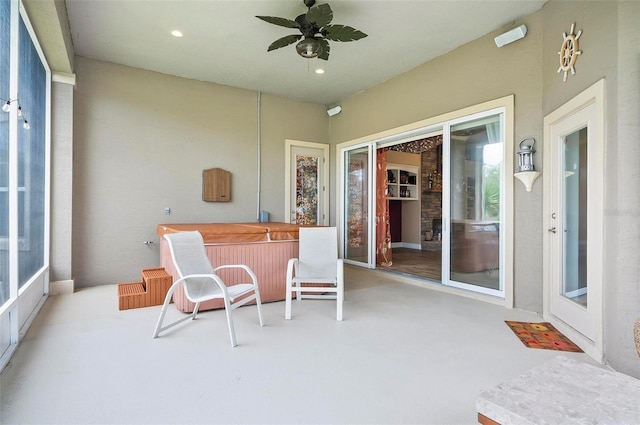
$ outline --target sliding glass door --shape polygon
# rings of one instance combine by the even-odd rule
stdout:
[[[372,256],[373,232],[373,218],[375,213],[372,203],[372,183],[375,179],[375,171],[373,165],[373,146],[371,144],[364,146],[357,146],[343,151],[342,165],[343,173],[343,221],[342,225],[343,235],[343,255],[346,262],[371,268],[375,266]]]
[[[449,127],[449,142],[445,149],[446,164],[444,194],[444,214],[449,216],[443,247],[443,281],[451,285],[488,294],[503,296],[503,288],[501,276],[502,263],[501,248],[501,236],[503,208],[504,140],[504,113],[496,113],[489,115],[472,117],[464,121],[451,123]]]
[[[401,152],[400,159],[413,163],[408,154],[420,153],[416,183],[411,189],[412,199],[404,199],[399,202],[412,202],[419,206],[419,214],[401,215],[402,229],[390,230],[401,237],[400,242],[390,241],[402,244],[404,257],[412,268],[401,269],[401,260],[385,263],[385,270],[408,274],[419,269],[423,273],[416,276],[450,286],[504,299],[507,306],[513,306],[513,196],[509,196],[513,191],[513,162],[504,158],[514,158],[513,145],[513,97],[509,96],[418,123],[411,129],[401,128],[395,135],[388,131],[362,139],[337,146],[341,163],[339,220],[342,242],[342,255],[346,262],[375,269],[376,223],[375,185],[376,172],[384,172],[384,166],[376,162],[375,150],[384,148]],[[437,153],[426,155],[434,146],[438,147]],[[417,229],[418,235],[406,231],[406,228]],[[440,263],[435,266],[431,263],[434,259]],[[393,149],[399,145],[408,145],[398,149]]]

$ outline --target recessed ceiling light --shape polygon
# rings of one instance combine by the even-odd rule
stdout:
[[[326,71],[323,70],[325,69],[319,68],[315,70],[315,73],[318,74],[322,74]]]
[[[177,30],[174,30],[170,33],[175,37],[179,37],[177,38],[183,37],[183,33],[181,31]]]

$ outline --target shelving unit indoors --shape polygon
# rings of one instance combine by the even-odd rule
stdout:
[[[391,164],[387,164],[387,176],[388,180],[387,193],[387,198],[391,200],[419,200],[419,192],[418,179],[419,167],[389,163]]]

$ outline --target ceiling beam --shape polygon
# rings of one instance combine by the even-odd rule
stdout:
[[[73,43],[67,13],[66,5],[64,0],[22,0],[28,16],[50,68],[53,73],[74,74],[74,54]]]

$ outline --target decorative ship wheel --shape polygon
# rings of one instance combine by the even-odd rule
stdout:
[[[569,34],[563,33],[563,42],[560,50],[558,53],[560,57],[560,66],[557,71],[559,73],[564,70],[563,81],[566,81],[569,70],[573,76],[576,72],[574,66],[577,60],[578,56],[583,53],[579,50],[579,42],[578,40],[582,33],[581,29],[576,35],[573,34],[575,27],[575,22],[571,26],[571,30]]]

